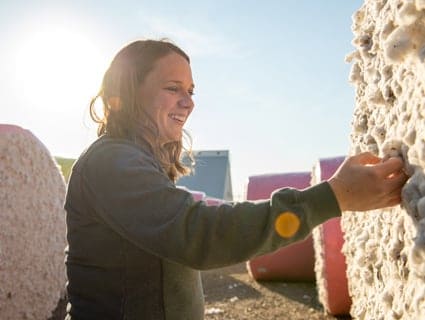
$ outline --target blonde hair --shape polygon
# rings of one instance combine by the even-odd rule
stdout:
[[[190,63],[190,60],[186,53],[175,45],[166,40],[140,40],[128,44],[117,53],[104,75],[100,90],[91,100],[89,105],[91,118],[98,124],[98,136],[105,134],[112,137],[129,139],[140,145],[144,142],[149,144],[151,151],[171,180],[175,182],[180,176],[188,174],[192,168],[183,164],[180,158],[184,150],[193,165],[193,159],[191,147],[192,140],[189,134],[184,130],[180,141],[171,142],[161,146],[159,139],[159,131],[155,122],[149,115],[140,101],[139,86],[153,68],[156,61],[162,57],[174,52],[182,56]],[[95,107],[96,101],[100,98],[104,107],[101,116],[96,112]],[[119,99],[119,109],[110,104],[111,99]],[[183,147],[183,140],[187,146]]]

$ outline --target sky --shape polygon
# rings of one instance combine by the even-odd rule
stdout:
[[[118,50],[131,41],[143,38],[169,38],[189,54],[195,85],[195,108],[186,126],[193,139],[193,150],[229,150],[233,191],[236,199],[242,199],[249,176],[258,174],[309,171],[320,158],[345,155],[349,152],[351,125],[355,103],[354,87],[349,84],[348,79],[351,66],[345,62],[344,57],[355,49],[352,45],[351,16],[364,2],[359,0],[286,0],[254,1],[250,0],[172,1],[108,1],[87,1],[83,0],[63,1],[8,0],[0,2],[0,94],[2,101],[0,108],[0,122],[18,125],[29,130],[39,138],[54,156],[76,158],[96,137],[96,129],[88,115],[88,101],[98,90],[103,73]]]

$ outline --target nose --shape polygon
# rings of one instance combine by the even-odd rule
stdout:
[[[178,103],[179,106],[184,108],[188,108],[192,109],[194,107],[194,103],[191,95],[187,93],[183,96],[181,98]]]

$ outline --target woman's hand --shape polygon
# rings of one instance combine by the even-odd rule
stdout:
[[[365,152],[348,158],[344,161],[335,174],[328,181],[335,194],[342,211],[364,211],[394,206],[401,202],[401,190],[408,177],[403,169],[404,165],[403,160],[399,157],[392,157],[385,160],[385,161],[369,152]]]

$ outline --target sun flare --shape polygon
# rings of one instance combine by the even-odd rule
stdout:
[[[79,103],[82,99],[86,100],[97,92],[105,66],[104,59],[94,44],[83,33],[58,27],[52,26],[42,30],[32,31],[24,42],[16,58],[16,74],[20,93],[27,100],[36,104],[42,104],[44,108],[52,108],[58,105],[59,100]]]

